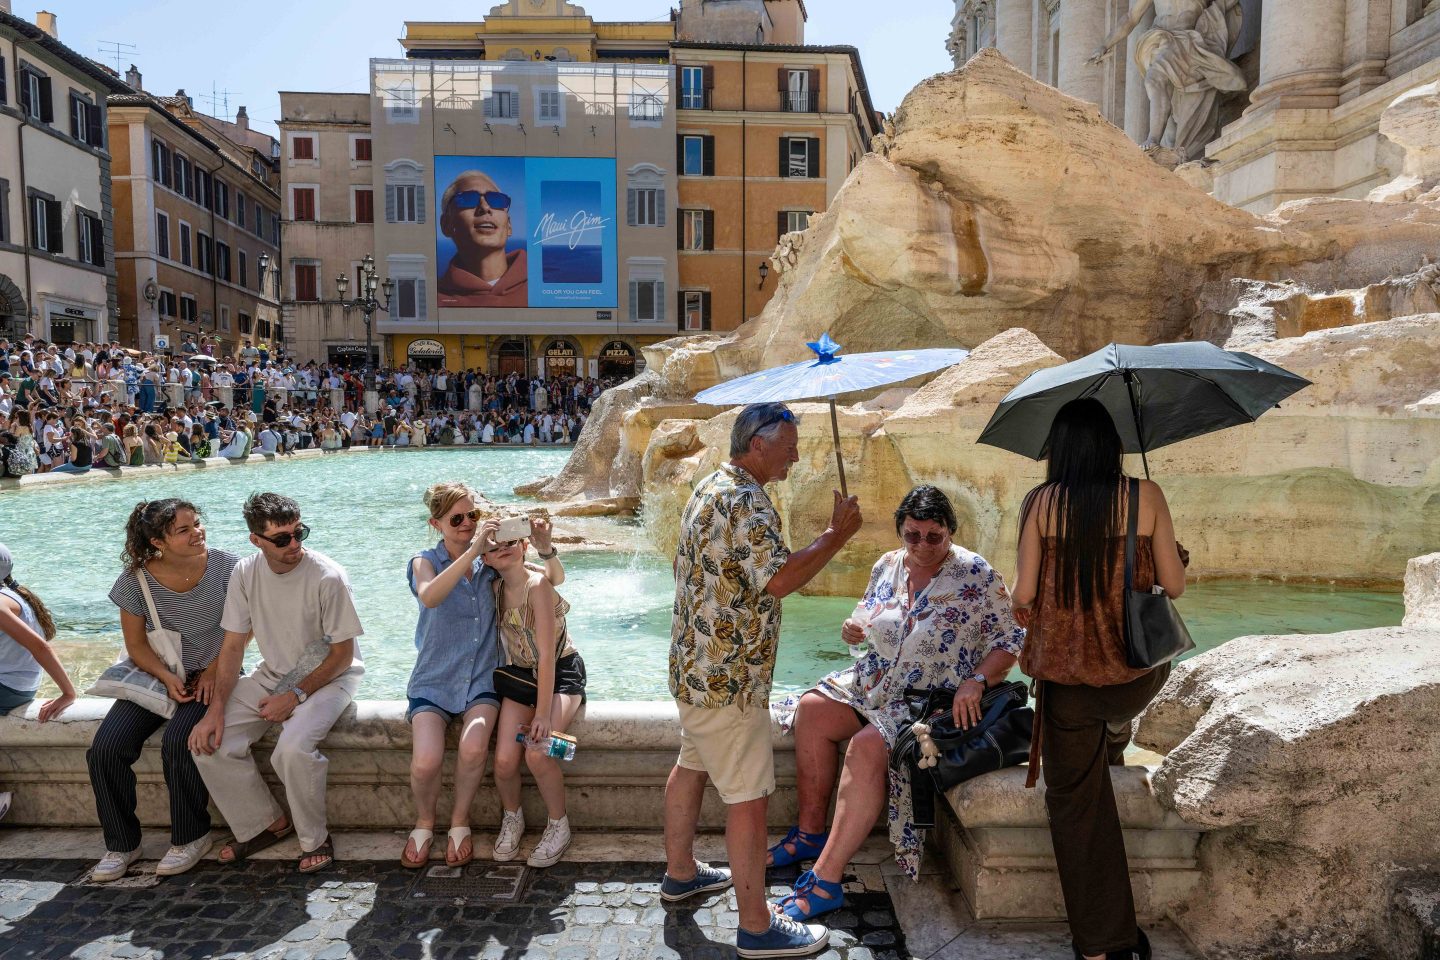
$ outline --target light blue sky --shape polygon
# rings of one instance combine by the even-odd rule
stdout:
[[[39,8],[57,13],[60,39],[79,52],[114,66],[114,58],[101,53],[102,41],[133,44],[139,49],[122,57],[122,69],[132,61],[141,69],[147,91],[168,96],[182,86],[205,112],[224,113],[224,104],[210,111],[210,91],[229,91],[229,111],[244,103],[254,125],[273,133],[279,114],[279,90],[364,91],[367,87],[367,60],[373,56],[399,56],[404,20],[452,20],[485,15],[493,0],[464,4],[449,0],[409,0],[401,5],[381,0],[252,0],[246,3],[196,3],[192,0],[16,0],[13,12],[31,21]],[[947,0],[808,0],[807,43],[857,45],[876,109],[892,112],[908,90],[927,76],[951,68],[944,46],[954,6]],[[588,13],[600,20],[666,19],[672,0],[580,0]]]

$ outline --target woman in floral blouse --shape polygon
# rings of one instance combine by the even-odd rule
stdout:
[[[853,647],[866,646],[854,665],[826,676],[810,691],[776,705],[774,711],[783,729],[795,733],[800,822],[770,851],[772,864],[783,866],[815,858],[814,868],[798,879],[795,892],[778,906],[791,917],[803,920],[837,909],[843,904],[841,874],[888,802],[889,833],[900,865],[913,880],[918,876],[924,834],[913,825],[909,774],[889,768],[889,751],[909,715],[906,688],[954,688],[953,708],[958,719],[978,722],[980,700],[986,688],[1003,681],[1019,655],[1026,633],[1016,622],[1004,581],[982,557],[951,542],[958,523],[948,498],[935,487],[921,486],[907,494],[894,514],[902,546],[877,560],[863,599],[842,628],[842,638]],[[825,816],[838,773],[840,784],[833,826],[825,831]],[[836,745],[849,739],[841,773]]]

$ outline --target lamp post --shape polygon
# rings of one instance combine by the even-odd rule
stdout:
[[[270,260],[269,254],[263,251],[257,257],[257,264],[260,282],[259,286],[261,295],[265,295],[267,278],[271,275],[269,268]],[[273,274],[274,278],[274,298],[278,306],[282,300],[280,286],[279,266],[277,266]],[[283,325],[281,312],[275,322],[276,328],[282,334],[282,338],[276,338],[277,345],[283,345]],[[259,313],[258,304],[254,321],[255,327],[251,335],[259,339]],[[278,308],[283,312],[283,305]]]
[[[373,314],[378,310],[389,312],[395,285],[393,279],[386,277],[382,282],[378,277],[373,256],[367,253],[360,268],[358,295],[354,300],[346,300],[349,278],[343,273],[336,276],[336,286],[341,306],[347,310],[354,308],[362,311],[366,330],[365,379],[365,405],[367,413],[373,413],[378,403],[374,367],[372,363]],[[377,289],[382,290],[384,297],[383,305],[375,296]]]
[[[770,271],[769,263],[763,259],[759,265],[758,269],[759,277],[759,283],[756,289],[763,289]]]

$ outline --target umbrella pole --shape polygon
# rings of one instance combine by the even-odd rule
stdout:
[[[829,399],[829,405],[833,442],[841,493],[842,497],[848,497],[848,493],[845,472],[841,450],[838,428],[838,419],[836,409],[835,399],[832,395]]]
[[[1137,441],[1139,445],[1146,480],[1150,479],[1140,412],[1139,406],[1135,392],[1134,378],[1132,372],[1126,371],[1125,378],[1133,417],[1137,433]]]

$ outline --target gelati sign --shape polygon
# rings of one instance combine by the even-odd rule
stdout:
[[[437,357],[444,358],[445,350],[441,343],[432,339],[420,339],[411,342],[407,349],[408,355],[414,357]]]

